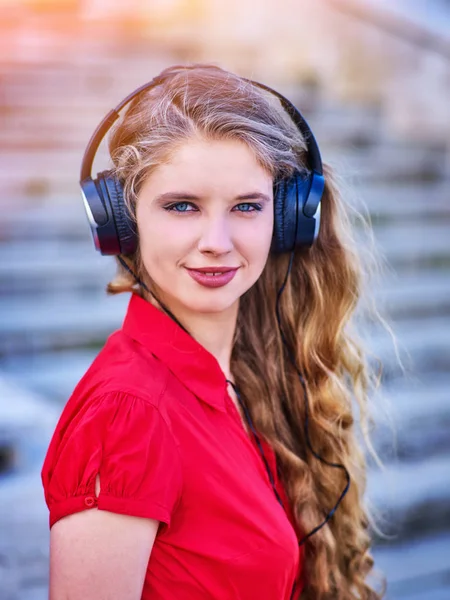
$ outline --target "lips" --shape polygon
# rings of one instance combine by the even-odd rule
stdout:
[[[231,281],[234,277],[238,269],[223,267],[222,270],[211,270],[213,269],[217,269],[217,267],[207,267],[209,268],[195,269],[187,269],[187,271],[192,278],[199,284],[205,287],[212,288],[222,287]]]
[[[237,267],[225,267],[221,266],[219,267],[208,267],[192,268],[188,268],[189,271],[196,271],[202,273],[224,273],[237,270]]]

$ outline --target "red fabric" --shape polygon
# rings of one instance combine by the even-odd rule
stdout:
[[[215,358],[166,315],[137,295],[132,295],[123,328],[113,334],[77,386],[64,409],[49,447],[42,472],[46,501],[50,511],[50,526],[66,515],[93,507],[118,513],[159,520],[164,524],[158,532],[150,558],[142,596],[143,600],[252,600],[257,599],[289,600],[295,578],[301,571],[301,554],[286,494],[277,478],[276,485],[289,514],[277,502],[257,446],[247,434],[227,390],[225,377]],[[269,463],[276,478],[276,458],[268,443],[263,443]],[[95,478],[99,473],[101,483],[100,497],[95,498]]]

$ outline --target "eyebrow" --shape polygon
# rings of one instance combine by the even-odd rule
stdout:
[[[154,202],[159,202],[165,200],[186,200],[199,201],[203,199],[196,195],[186,192],[180,192],[167,192],[159,195],[155,198]],[[250,193],[238,195],[234,200],[259,200],[265,203],[268,203],[272,200],[269,196],[261,192],[250,192]]]

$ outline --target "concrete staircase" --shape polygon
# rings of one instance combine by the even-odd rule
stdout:
[[[347,181],[352,203],[365,202],[373,222],[376,241],[390,266],[385,279],[374,291],[391,319],[398,339],[400,355],[410,373],[406,380],[401,374],[390,337],[379,328],[369,329],[370,346],[384,362],[386,395],[397,432],[397,452],[393,452],[389,424],[379,427],[375,440],[387,470],[370,469],[368,498],[380,508],[388,522],[383,528],[397,537],[393,540],[378,539],[377,558],[392,584],[389,598],[437,600],[450,597],[448,561],[440,560],[450,540],[450,391],[450,211],[448,159],[442,147],[410,145],[392,138],[384,129],[381,116],[364,107],[329,106],[324,102],[308,115],[326,161],[334,165]],[[133,69],[121,69],[119,56],[106,63],[74,64],[62,66],[32,66],[33,80],[25,64],[17,71],[3,66],[0,74],[6,91],[0,102],[1,125],[0,138],[2,209],[0,220],[0,372],[28,394],[39,395],[59,410],[109,334],[121,324],[129,297],[105,297],[104,288],[114,271],[114,261],[95,253],[77,186],[79,166],[85,143],[102,115],[132,88],[151,77],[155,69],[145,61],[133,62]],[[0,410],[0,466],[0,498],[20,496],[20,474],[34,472],[38,450],[30,453],[30,445],[19,443],[10,430],[21,431],[20,419],[12,425],[1,427],[4,413]],[[3,391],[1,402],[14,405],[16,393],[18,415],[27,413],[17,393]],[[108,83],[107,93],[92,84],[100,73]],[[11,550],[0,546],[0,557]],[[108,166],[100,158],[98,171]],[[24,460],[7,460],[13,455]]]

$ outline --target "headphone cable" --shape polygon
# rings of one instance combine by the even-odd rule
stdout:
[[[309,434],[309,398],[305,381],[303,376],[299,369],[291,352],[282,328],[279,307],[280,298],[285,288],[292,267],[295,249],[292,249],[288,267],[283,284],[277,294],[276,309],[276,313],[279,330],[289,359],[296,371],[302,386],[304,393],[304,408],[305,416],[304,427],[306,443],[309,450],[313,456],[324,464],[331,467],[340,469],[344,471],[346,479],[346,484],[337,501],[333,508],[327,514],[323,522],[314,528],[306,535],[302,539],[299,543],[300,546],[304,544],[306,540],[323,527],[333,516],[349,489],[350,485],[350,475],[346,467],[340,463],[331,462],[325,459],[314,450],[312,446]]]
[[[323,522],[314,528],[298,542],[301,547],[306,541],[306,540],[319,530],[331,519],[348,491],[350,486],[350,476],[348,471],[343,464],[328,461],[319,455],[313,448],[310,440],[309,431],[309,400],[306,385],[303,376],[298,368],[295,360],[292,355],[281,325],[281,321],[279,307],[280,298],[284,290],[292,267],[294,255],[294,250],[292,250],[287,271],[282,285],[277,294],[276,307],[276,316],[281,337],[290,361],[294,367],[300,380],[304,392],[305,406],[305,418],[304,427],[306,443],[308,448],[314,457],[326,465],[334,468],[338,468],[344,471],[346,478],[346,484],[337,501],[333,508],[327,513]],[[257,433],[255,429],[249,412],[245,404],[241,398],[237,386],[230,381],[226,380],[233,386],[246,418],[259,449],[268,472],[270,481],[278,502],[283,505],[274,484],[274,479],[269,467],[265,456]],[[120,263],[147,292],[153,296],[167,314],[187,333],[192,337],[188,330],[183,326],[173,314],[164,304],[133,271],[126,263],[121,256],[117,256]]]

